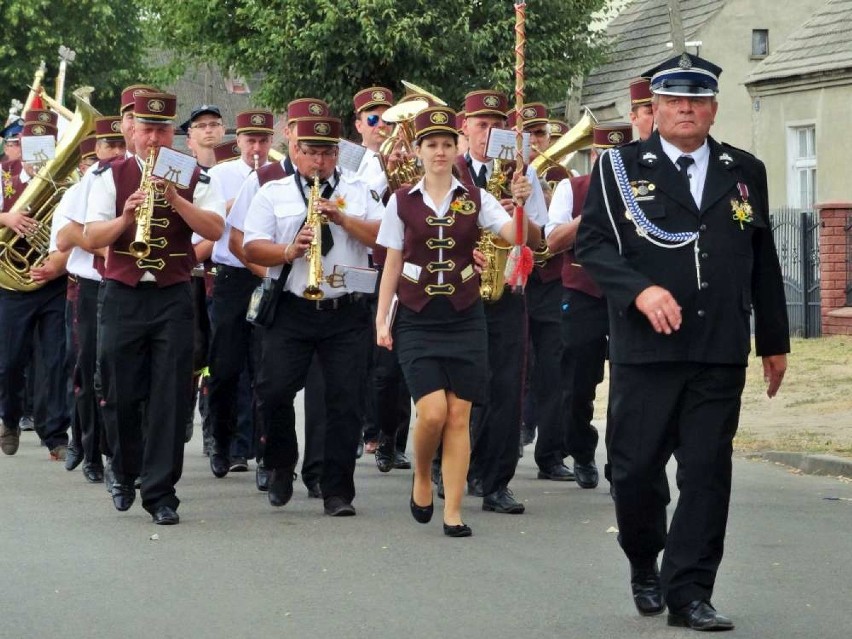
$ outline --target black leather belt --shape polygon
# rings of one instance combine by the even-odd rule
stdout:
[[[315,300],[309,300],[294,294],[290,293],[291,297],[297,304],[306,306],[314,310],[323,311],[336,310],[359,302],[363,299],[363,295],[359,293],[353,293],[334,298]]]

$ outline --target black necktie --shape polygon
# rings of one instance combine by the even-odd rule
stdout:
[[[692,156],[687,155],[683,155],[678,158],[676,162],[687,186],[687,189],[691,191],[690,177],[688,171],[689,169],[695,162]]]
[[[482,164],[479,171],[474,178],[474,182],[478,188],[485,188],[487,184],[487,172],[486,165]]]

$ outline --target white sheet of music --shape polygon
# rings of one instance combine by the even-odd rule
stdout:
[[[339,147],[338,164],[341,167],[356,174],[359,169],[363,158],[368,148],[344,139],[340,139],[338,147]]]
[[[331,286],[335,287],[334,279],[339,276],[342,280],[342,285],[349,292],[374,293],[375,291],[378,273],[377,269],[339,265],[334,266]]]
[[[158,177],[173,183],[182,188],[187,188],[197,164],[195,158],[177,151],[168,147],[160,147],[152,173],[153,177]]]
[[[56,147],[54,136],[49,135],[41,136],[21,136],[21,145],[22,161],[29,163],[43,163],[54,158]]]
[[[491,159],[514,160],[516,156],[516,132],[513,130],[490,128],[486,151],[486,155]],[[523,149],[522,151],[524,163],[529,163],[530,153],[530,134],[526,132],[522,134],[523,142]]]

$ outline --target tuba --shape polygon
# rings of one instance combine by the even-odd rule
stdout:
[[[326,222],[319,210],[320,193],[319,189],[319,176],[314,174],[307,205],[307,217],[304,224],[315,232],[304,258],[308,261],[308,283],[303,292],[303,297],[310,300],[319,300],[325,297],[321,287],[324,277],[322,259],[322,224]]]
[[[497,235],[483,228],[476,247],[485,257],[486,265],[483,269],[480,278],[480,294],[483,300],[489,302],[496,302],[502,297],[505,287],[505,267],[512,246]],[[487,183],[485,190],[498,199],[506,198],[508,178],[504,165],[505,161],[500,159],[494,159],[492,174]]]
[[[530,164],[538,176],[543,176],[550,166],[559,166],[566,168],[576,151],[591,146],[593,138],[593,128],[598,121],[587,107],[583,116],[579,122],[549,147],[545,150],[540,150],[537,157]]]
[[[78,147],[83,138],[94,130],[94,118],[101,114],[75,91],[76,109],[72,119],[57,146],[55,157],[41,166],[10,211],[27,214],[39,223],[37,230],[29,236],[21,237],[7,227],[0,228],[0,287],[23,292],[35,290],[42,285],[33,281],[30,275],[31,269],[42,265],[48,257],[51,225],[54,210],[69,186],[76,181],[76,170],[79,158]]]

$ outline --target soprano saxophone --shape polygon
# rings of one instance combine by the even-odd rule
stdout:
[[[304,257],[308,262],[308,283],[303,292],[303,297],[310,300],[318,300],[325,297],[321,287],[324,277],[322,258],[322,225],[325,221],[319,209],[320,198],[319,185],[320,181],[318,175],[314,174],[307,204],[307,217],[305,225],[314,231],[314,235]]]
[[[483,228],[477,243],[477,249],[484,255],[486,264],[482,271],[480,278],[480,295],[485,302],[496,302],[502,297],[505,286],[505,277],[504,273],[511,246],[497,235]],[[506,187],[507,179],[503,161],[499,159],[494,159],[492,174],[486,185],[485,190],[499,200],[506,197],[507,191]]]
[[[129,251],[135,258],[140,259],[147,257],[150,253],[151,249],[150,241],[151,225],[154,212],[155,198],[158,192],[151,178],[157,154],[157,148],[152,146],[142,168],[142,175],[139,188],[145,192],[145,200],[135,209],[136,227],[133,241],[129,244]]]

